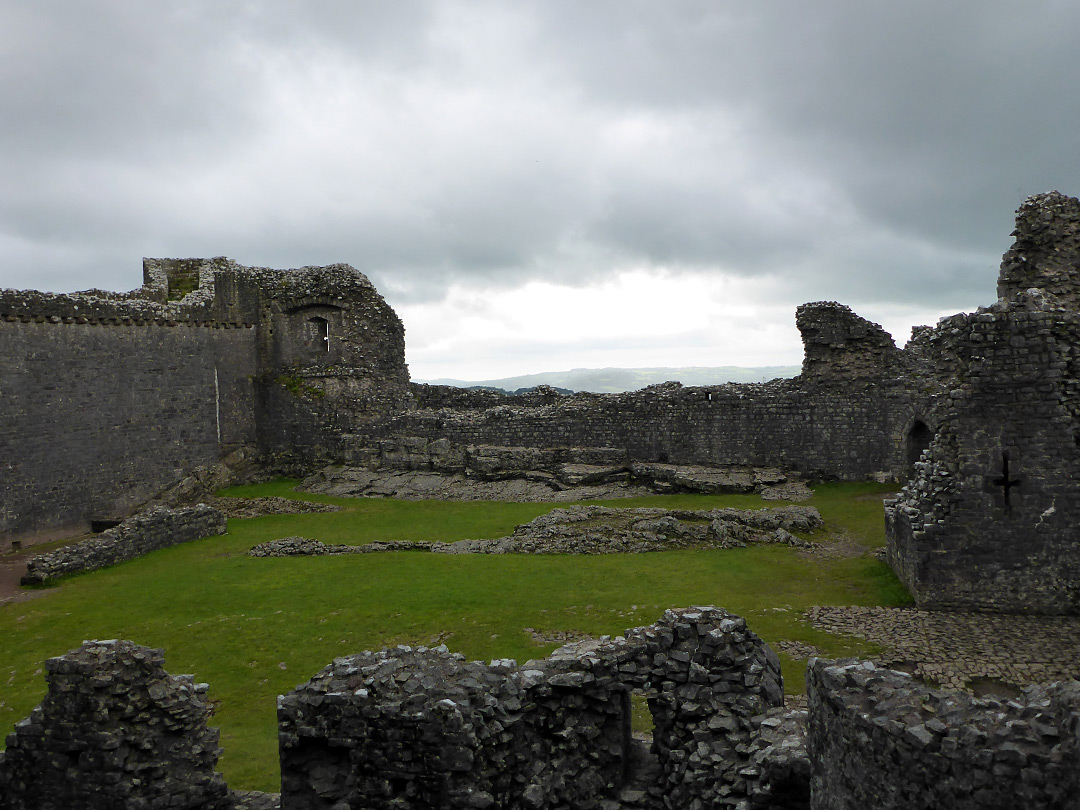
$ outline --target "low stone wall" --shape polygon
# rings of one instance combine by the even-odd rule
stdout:
[[[567,644],[544,660],[471,662],[445,648],[403,647],[341,658],[278,702],[282,795],[229,791],[215,769],[219,752],[217,731],[207,727],[206,685],[164,672],[161,652],[124,641],[94,641],[46,663],[49,691],[39,707],[10,734],[0,760],[0,810],[36,810],[40,808],[256,810],[326,808],[595,808],[602,810],[721,807],[834,810],[910,808],[1044,808],[1074,810],[1080,806],[1080,681],[1028,687],[1016,700],[977,699],[963,693],[925,688],[905,674],[863,662],[811,659],[807,675],[809,711],[783,710],[778,659],[741,619],[715,607],[668,610],[657,624],[627,631],[626,636]],[[635,690],[645,694],[655,725],[650,753],[630,737],[629,696]]]
[[[42,584],[63,576],[98,569],[136,558],[155,550],[206,537],[224,534],[226,530],[226,518],[220,511],[204,504],[175,510],[155,508],[131,518],[95,537],[31,559],[27,564],[27,572],[20,581],[25,585]]]
[[[998,808],[1012,810],[1018,807],[1080,808],[1080,749],[1076,729],[1080,708],[1080,681],[1030,687],[1016,700],[977,699],[962,693],[931,690],[915,683],[909,676],[864,662],[811,659],[807,674],[809,706],[808,752],[812,768],[812,808],[835,810],[934,808]]]
[[[628,775],[630,759],[629,692],[644,689],[655,722],[653,752],[660,768],[648,791],[653,807],[735,807],[749,794],[748,747],[755,731],[753,719],[783,701],[778,658],[739,618],[714,607],[667,611],[658,624],[628,631],[625,638],[567,644],[548,658],[518,666],[515,661],[469,662],[442,646],[434,649],[404,647],[342,658],[278,702],[283,807],[294,810],[343,806],[370,808],[526,808],[611,806]]]
[[[465,540],[448,543],[419,541],[386,541],[354,546],[324,544],[319,541],[301,537],[282,538],[259,544],[250,550],[251,557],[312,556],[418,550],[449,554],[593,554],[640,553],[687,548],[725,549],[755,544],[780,544],[810,549],[816,544],[793,535],[792,531],[811,531],[824,525],[820,515],[814,507],[794,506],[755,510],[718,509],[714,510],[667,510],[656,508],[634,508],[624,509],[594,506],[576,506],[555,510],[516,527],[512,535],[497,539]]]
[[[139,808],[146,810],[226,810],[232,807],[223,778],[214,771],[220,751],[217,730],[206,727],[211,710],[203,695],[207,684],[194,684],[191,676],[171,676],[163,668],[163,651],[141,647],[127,641],[96,641],[45,663],[49,692],[39,706],[7,737],[6,751],[0,754],[0,810],[36,810],[65,807],[93,810]]]

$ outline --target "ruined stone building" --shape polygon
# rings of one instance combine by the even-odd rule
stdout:
[[[1058,612],[1080,611],[1080,571],[1073,550],[1080,507],[1080,435],[1077,428],[1080,315],[1080,202],[1055,192],[1028,199],[1018,211],[1016,241],[1003,260],[997,304],[919,329],[903,350],[880,328],[834,302],[807,303],[795,313],[805,350],[802,375],[791,380],[688,388],[672,383],[623,394],[563,396],[547,389],[519,396],[409,383],[401,322],[363,274],[345,265],[284,271],[242,267],[226,259],[144,260],[144,287],[127,294],[97,292],[61,295],[9,290],[0,294],[0,452],[4,481],[0,505],[0,537],[32,539],[85,526],[91,518],[122,516],[197,468],[246,460],[270,470],[307,470],[329,463],[456,472],[567,464],[609,468],[641,462],[677,465],[780,467],[819,479],[911,481],[888,511],[891,564],[922,605]]]
[[[443,647],[400,647],[339,658],[278,701],[281,795],[230,791],[217,771],[218,731],[209,727],[208,685],[165,671],[162,652],[117,640],[90,642],[45,664],[50,689],[41,703],[7,738],[7,750],[0,753],[0,810],[55,808],[174,810],[452,810],[722,810],[907,810],[911,808],[1076,810],[1080,805],[1080,681],[1028,687],[1020,697],[1006,701],[930,689],[906,675],[863,662],[810,659],[807,676],[809,711],[784,710],[778,658],[741,618],[711,606],[667,611],[655,624],[626,631],[623,637],[576,642],[534,661],[469,661]],[[630,734],[630,694],[645,694],[655,723],[651,753]]]

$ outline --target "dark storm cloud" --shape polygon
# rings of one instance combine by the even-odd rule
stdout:
[[[968,309],[991,298],[996,259],[1008,245],[1012,211],[1027,194],[1054,188],[1080,193],[1080,164],[1075,158],[1080,70],[1070,40],[1080,28],[1080,6],[1072,2],[851,3],[575,2],[512,4],[489,2],[48,2],[6,4],[0,29],[0,286],[59,288],[135,286],[141,255],[229,255],[244,263],[287,266],[349,260],[400,301],[436,298],[453,282],[514,286],[532,277],[582,286],[624,267],[782,278],[793,300],[949,302]]]

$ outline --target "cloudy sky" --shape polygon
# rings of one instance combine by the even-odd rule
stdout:
[[[906,341],[910,326],[992,302],[999,255],[1010,245],[1013,211],[1028,194],[1054,189],[1080,195],[1080,4],[1074,0],[795,1],[658,0],[303,0],[0,0],[0,286],[66,291],[96,287],[126,291],[141,284],[141,256],[228,256],[244,264],[279,268],[347,261],[368,275],[404,319],[412,376],[478,379],[575,367],[792,364],[802,359],[793,308],[806,300],[840,300]]]

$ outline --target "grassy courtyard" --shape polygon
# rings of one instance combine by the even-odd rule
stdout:
[[[339,504],[341,512],[275,516],[230,521],[228,534],[164,550],[113,568],[67,579],[40,598],[0,607],[0,738],[35,706],[44,694],[43,661],[78,646],[85,639],[124,638],[166,650],[166,668],[208,682],[225,753],[219,766],[233,789],[277,790],[276,695],[287,692],[338,656],[399,643],[438,644],[476,659],[542,657],[558,645],[535,642],[533,633],[621,634],[628,627],[653,623],[666,608],[713,603],[746,617],[752,629],[769,642],[803,641],[833,656],[867,651],[865,643],[817,632],[800,618],[810,605],[904,605],[909,598],[886,566],[862,551],[884,544],[880,484],[832,484],[816,487],[813,501],[827,522],[811,539],[835,546],[836,554],[811,554],[776,546],[604,556],[446,555],[411,552],[307,558],[252,558],[245,553],[258,542],[296,534],[330,543],[360,544],[376,540],[451,540],[502,536],[555,505],[481,502],[412,502],[377,499],[342,499],[294,493],[290,481],[225,490],[235,496],[276,495]],[[705,496],[679,495],[603,502],[610,506],[654,506],[702,509],[721,507],[760,508],[767,505],[755,496]],[[803,662],[782,656],[787,691],[801,692]]]

